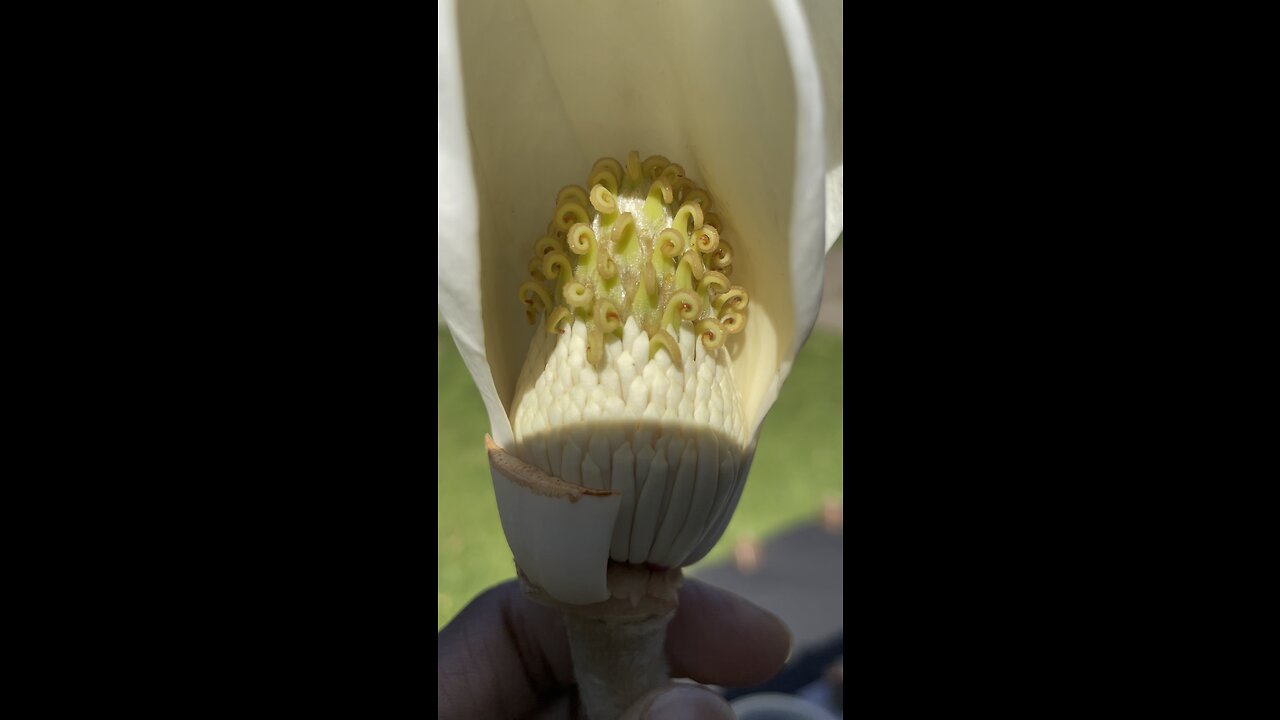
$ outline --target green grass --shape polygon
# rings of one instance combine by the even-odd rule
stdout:
[[[824,497],[843,499],[843,336],[816,330],[803,350],[776,403],[767,418],[751,473],[737,510],[724,536],[703,563],[724,559],[739,537],[765,538],[801,521],[816,517]],[[489,425],[481,399],[446,329],[438,332],[438,478],[438,630],[457,614],[470,600],[487,587],[514,576],[514,569],[499,521],[482,441]]]

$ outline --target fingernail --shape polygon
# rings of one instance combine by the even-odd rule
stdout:
[[[658,696],[652,703],[644,716],[646,719],[661,720],[735,720],[735,713],[724,700],[713,692],[697,686],[684,686],[674,688]]]

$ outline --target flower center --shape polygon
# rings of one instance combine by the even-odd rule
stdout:
[[[711,194],[685,178],[682,168],[657,155],[643,161],[632,151],[625,166],[608,157],[595,163],[589,177],[590,192],[574,185],[561,189],[548,233],[536,242],[529,267],[532,278],[518,289],[532,324],[542,315],[546,332],[535,332],[512,399],[513,454],[565,482],[617,492],[622,496],[609,553],[613,561],[667,567],[681,566],[731,512],[732,499],[744,476],[739,472],[746,440],[744,418],[725,338],[744,329],[747,292],[729,283],[734,255],[711,209]]]
[[[567,326],[584,323],[587,333],[587,360],[593,365],[600,364],[607,335],[622,338],[627,319],[634,319],[650,338],[650,358],[664,349],[677,366],[683,361],[677,338],[682,320],[691,322],[703,347],[712,352],[723,345],[727,336],[744,330],[748,295],[743,287],[730,284],[734,258],[731,245],[721,237],[719,219],[712,211],[711,194],[686,177],[682,167],[657,154],[641,162],[637,151],[630,152],[625,167],[614,158],[602,158],[593,165],[587,182],[590,192],[577,185],[565,186],[557,195],[555,212],[546,234],[534,243],[529,269],[532,278],[517,289],[531,325],[543,314],[547,333],[563,334]]]

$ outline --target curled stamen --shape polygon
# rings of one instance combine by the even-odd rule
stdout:
[[[588,362],[593,365],[598,364],[603,355],[604,343],[603,332],[598,328],[594,328],[589,331],[587,340],[586,351],[586,357]]]
[[[671,204],[674,200],[674,195],[671,185],[666,178],[658,178],[653,183],[649,192],[649,197],[653,197],[656,190],[661,193],[662,203]]]
[[[591,169],[591,173],[594,174],[600,171],[605,170],[610,171],[617,178],[621,178],[623,171],[622,165],[615,159],[611,157],[602,157],[595,162]]]
[[[560,304],[553,309],[548,316],[546,323],[546,329],[548,333],[555,334],[562,334],[566,331],[560,324],[571,319],[571,314],[568,308]]]
[[[719,321],[724,330],[730,335],[740,333],[745,327],[745,316],[739,313],[730,311],[720,315]]]
[[[548,279],[555,278],[558,273],[562,280],[567,280],[572,277],[572,265],[564,252],[558,250],[547,254],[544,258],[542,266],[543,273]]]
[[[590,203],[600,214],[612,214],[617,212],[617,204],[613,193],[601,184],[597,184],[593,186],[590,196]]]
[[[587,194],[584,189],[576,185],[567,185],[561,189],[557,195],[555,206],[559,207],[567,201],[574,201],[581,205],[585,206],[587,202]]]
[[[678,366],[683,364],[678,344],[673,336],[667,330],[659,330],[651,334],[649,354],[651,360],[660,348],[665,348],[668,352],[673,363]]]
[[[703,213],[700,205],[693,203],[684,203],[677,212],[673,221],[672,226],[681,232],[687,234],[690,230],[687,225],[687,221],[693,220],[692,230],[699,230],[703,225]]]
[[[674,179],[671,183],[674,190],[681,198],[684,198],[689,192],[697,187],[695,183],[687,178],[683,177],[679,177]]]
[[[534,244],[534,252],[535,258],[540,260],[549,253],[557,251],[564,251],[564,247],[557,238],[550,236],[543,236]]]
[[[629,228],[634,230],[634,218],[631,213],[623,213],[614,224],[612,230],[612,238],[614,245],[616,251],[620,251],[624,246],[624,241],[626,238],[626,232]]]
[[[731,284],[733,249],[723,236],[730,234],[711,208],[714,199],[710,191],[687,177],[684,167],[659,154],[643,158],[634,150],[623,157],[598,159],[591,168],[591,182],[564,186],[557,191],[555,212],[544,236],[535,241],[533,258],[527,261],[529,276],[517,290],[528,320],[535,325],[543,323],[549,333],[560,333],[581,319],[589,336],[588,353],[593,362],[603,362],[610,335],[621,335],[621,327],[630,316],[650,333],[652,351],[664,347],[679,361],[679,339],[685,321],[696,325],[698,343],[712,350],[723,347],[727,336],[741,331],[746,321],[747,293],[741,286]]]
[[[666,228],[658,236],[656,240],[657,247],[663,255],[673,258],[679,255],[684,246],[684,238],[679,231],[672,228]]]
[[[704,319],[696,324],[696,331],[701,336],[704,346],[709,350],[716,350],[724,344],[726,336],[726,332],[721,323],[713,319]]]
[[[617,276],[618,270],[616,264],[606,251],[601,251],[597,256],[597,272],[605,279],[611,279]]]
[[[601,329],[604,333],[612,333],[622,327],[622,322],[621,317],[612,301],[605,299],[597,302],[595,305],[593,316],[597,327]]]
[[[594,173],[590,177],[588,181],[589,186],[594,187],[597,185],[604,187],[612,193],[617,194],[619,187],[619,176],[614,174],[611,170],[604,169]]]
[[[573,201],[567,201],[557,207],[555,217],[556,226],[560,229],[567,231],[574,223],[587,223],[590,219],[586,209],[581,205]]]
[[[740,286],[733,286],[733,287],[715,299],[713,303],[718,315],[722,315],[729,310],[742,311],[746,309],[749,299],[745,289]]]
[[[717,293],[722,293],[726,291],[730,288],[729,280],[723,273],[716,271],[709,271],[702,277],[697,289],[701,293],[706,293],[709,289]]]
[[[627,175],[631,182],[637,182],[641,179],[642,173],[642,168],[638,152],[633,150],[627,155]]]
[[[567,243],[570,250],[577,255],[583,255],[587,254],[595,243],[596,239],[590,225],[585,223],[577,223],[572,226],[567,235]]]
[[[701,298],[690,290],[679,290],[672,294],[662,316],[662,326],[666,327],[675,324],[677,315],[681,319],[691,321],[696,320],[702,309]]]
[[[687,265],[690,269],[692,276],[694,280],[701,280],[705,274],[705,269],[701,255],[694,250],[690,249],[683,254],[679,263],[678,270],[682,267]]]
[[[716,250],[720,242],[719,233],[716,228],[705,223],[701,228],[696,231],[694,237],[694,242],[697,248],[700,253],[711,253]]]
[[[642,168],[644,176],[652,180],[657,178],[666,167],[670,165],[670,161],[665,157],[661,155],[652,155],[645,159],[642,164]]]
[[[574,281],[566,284],[563,290],[563,295],[568,305],[575,309],[584,308],[592,304],[594,297],[592,289],[579,282]]]
[[[719,243],[715,253],[711,257],[711,265],[718,269],[725,270],[728,275],[727,268],[732,263],[733,257],[733,251],[732,247],[727,241],[721,240]]]
[[[519,296],[523,302],[535,311],[552,307],[550,295],[544,286],[540,283],[532,281],[526,281],[519,287],[518,292]]]
[[[709,193],[701,189],[695,187],[685,193],[682,199],[683,202],[694,203],[698,204],[704,211],[711,207],[712,201]]]

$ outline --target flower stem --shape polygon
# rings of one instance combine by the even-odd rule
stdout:
[[[665,633],[675,610],[642,618],[592,618],[566,612],[566,624],[575,674],[583,707],[589,720],[616,720],[633,703],[646,693],[669,682],[669,669],[664,652]]]

